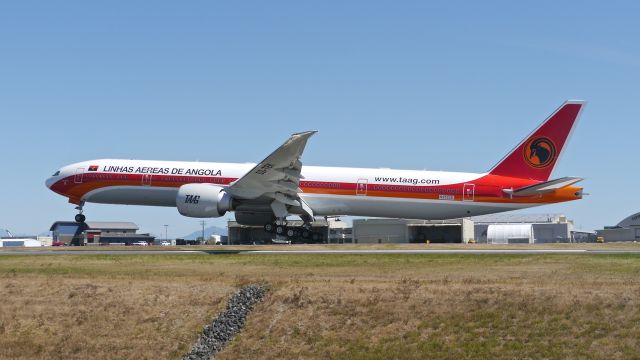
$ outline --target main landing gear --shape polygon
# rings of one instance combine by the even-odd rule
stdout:
[[[75,221],[78,223],[84,223],[86,219],[85,215],[83,213],[83,207],[85,202],[83,201],[81,201],[79,205],[75,209],[79,211],[79,213],[75,215]]]
[[[278,222],[279,221],[272,223],[268,223],[264,225],[264,230],[269,233],[273,233],[274,234],[284,236],[286,231],[287,231],[286,221]]]
[[[322,234],[320,233],[313,232],[311,224],[308,222],[304,222],[302,226],[288,226],[286,220],[278,220],[273,223],[268,223],[264,225],[265,232],[274,234],[278,236],[282,236],[287,238],[290,240],[297,240],[301,239],[306,240],[312,240],[313,242],[317,242],[322,240]]]

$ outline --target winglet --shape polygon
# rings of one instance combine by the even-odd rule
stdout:
[[[315,130],[311,130],[309,131],[301,132],[292,134],[292,136],[311,136],[319,131]]]
[[[283,193],[292,198],[296,197],[300,179],[302,166],[301,157],[309,137],[318,131],[308,131],[293,134],[279,147],[242,177],[232,183],[227,189],[230,194],[241,199],[252,199],[267,194]]]
[[[496,165],[490,170],[489,174],[545,181],[548,180],[579,118],[580,114],[587,102],[579,100],[569,100],[564,103],[536,129],[510,152]]]

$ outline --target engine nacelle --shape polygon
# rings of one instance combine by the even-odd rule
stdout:
[[[204,218],[221,217],[228,211],[232,210],[232,198],[222,187],[208,184],[187,184],[180,187],[176,199],[176,205],[180,214],[184,216],[198,218]]]

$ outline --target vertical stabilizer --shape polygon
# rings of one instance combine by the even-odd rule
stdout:
[[[561,106],[548,118],[489,171],[490,174],[544,181],[548,180],[576,124],[580,114],[586,103],[585,101],[571,100],[566,102]]]

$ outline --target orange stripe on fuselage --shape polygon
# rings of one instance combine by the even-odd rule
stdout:
[[[516,197],[511,198],[505,194],[504,196],[491,196],[475,194],[472,198],[467,199],[475,202],[498,203],[554,203],[580,199],[574,194],[582,189],[580,188],[572,187],[568,187],[538,196]],[[453,199],[448,198],[444,195],[432,194],[419,194],[407,192],[375,191],[367,191],[366,196],[410,199],[435,200],[463,201],[463,195],[453,195]],[[354,191],[349,190],[329,189],[303,189],[304,193],[313,194],[342,196],[347,195],[351,196],[356,195]]]
[[[368,184],[366,190],[356,194],[357,183],[325,182],[320,181],[304,180],[299,183],[303,193],[342,196],[351,196],[358,195],[378,197],[425,200],[446,200],[463,201],[463,188],[465,184],[475,186],[473,196],[464,199],[476,202],[499,203],[534,203],[539,204],[554,203],[580,199],[580,195],[575,195],[583,189],[576,187],[568,187],[545,194],[532,196],[510,198],[503,190],[523,187],[539,183],[531,180],[488,175],[471,182],[450,185],[432,186],[417,186],[393,184]],[[177,188],[187,183],[204,183],[216,185],[227,185],[236,180],[235,178],[206,177],[192,177],[152,175],[150,185],[143,185],[143,175],[133,174],[85,174],[82,183],[75,183],[73,176],[59,181],[52,186],[52,190],[69,198],[70,202],[78,204],[87,193],[102,188],[117,186],[127,186]],[[393,190],[375,190],[380,188]]]

